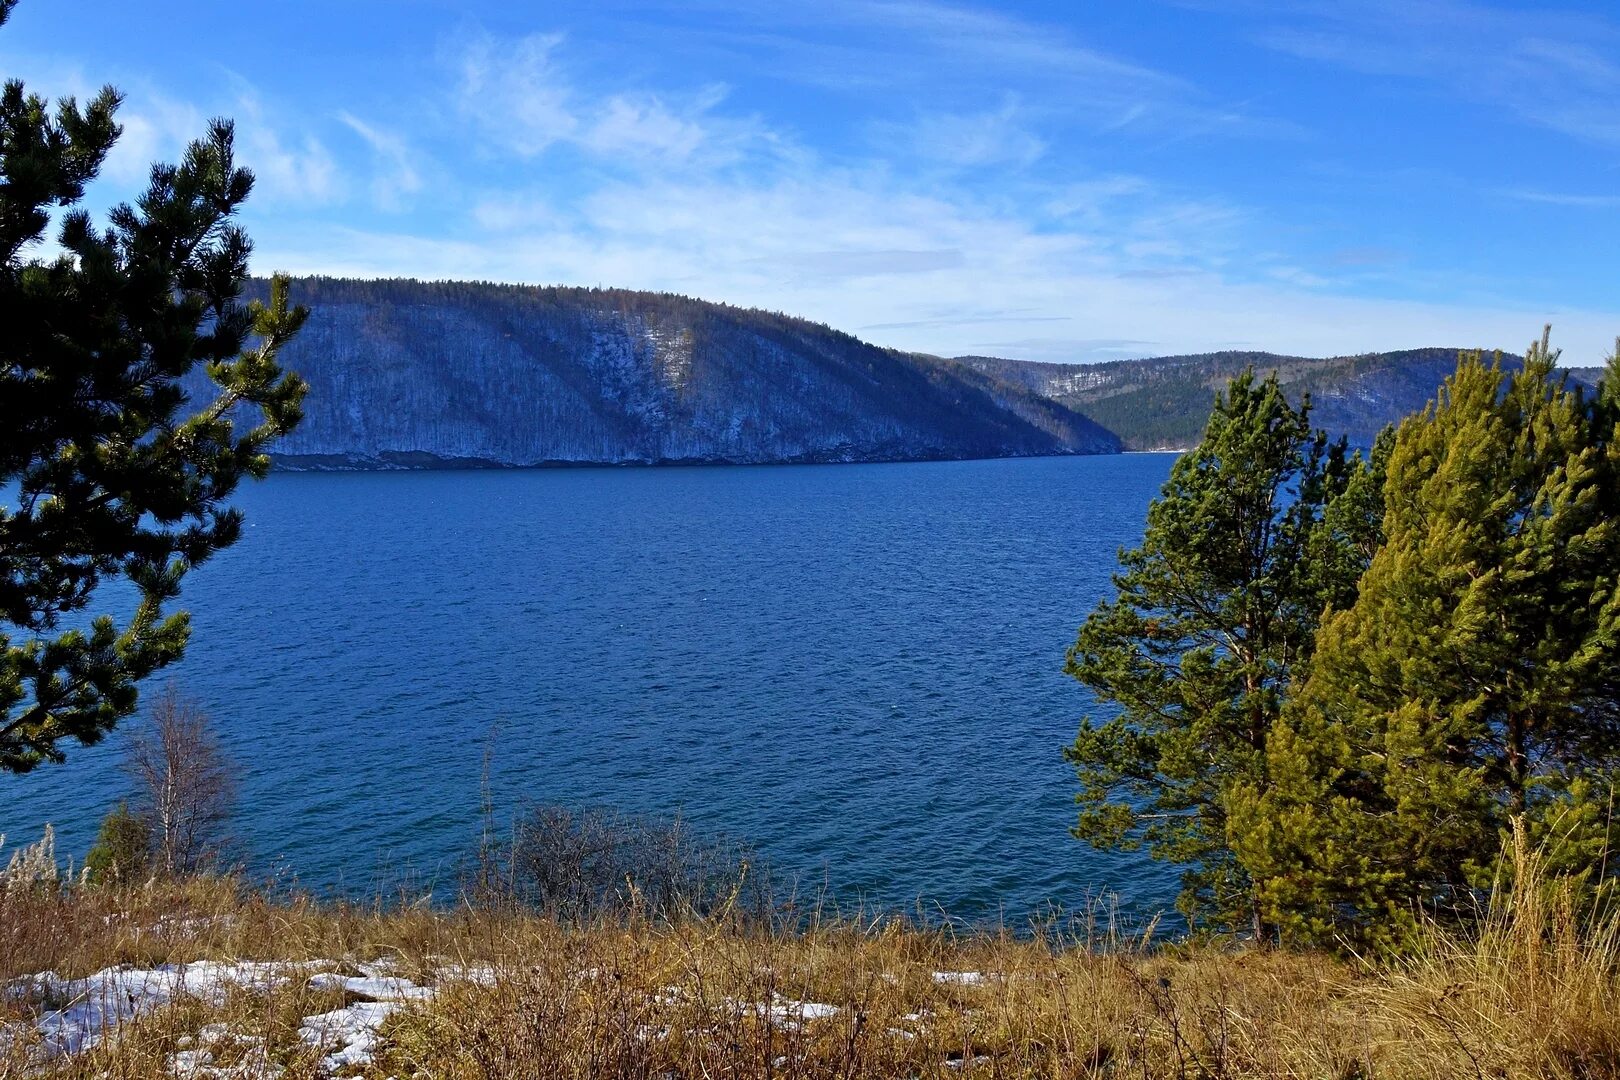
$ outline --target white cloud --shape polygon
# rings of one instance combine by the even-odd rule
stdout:
[[[533,157],[557,142],[573,135],[579,125],[569,101],[569,92],[554,68],[552,54],[564,39],[560,34],[534,34],[507,42],[486,34],[478,34],[463,45],[458,58],[460,81],[458,92],[461,110],[481,126],[487,138],[524,157]]]
[[[1366,257],[1301,261],[1265,214],[1202,189],[1192,168],[1171,184],[1101,158],[1090,172],[1059,153],[1068,134],[1116,128],[1115,139],[1249,136],[1277,131],[1239,106],[1215,105],[1186,81],[1103,55],[1037,25],[970,9],[910,0],[828,0],[832,28],[862,27],[849,41],[811,43],[797,62],[833,58],[895,89],[912,77],[962,94],[904,95],[926,107],[902,113],[866,107],[845,138],[818,152],[787,128],[771,128],[705,71],[683,88],[590,68],[561,35],[461,35],[445,53],[450,83],[423,96],[449,102],[444,111],[401,103],[414,127],[374,103],[287,110],[243,83],[219,98],[239,119],[240,156],[262,179],[249,210],[258,268],[334,274],[466,278],[662,289],[804,315],[894,346],[947,354],[994,350],[1054,361],[1204,350],[1238,340],[1289,353],[1330,354],[1427,344],[1513,347],[1550,318],[1572,361],[1595,361],[1610,345],[1620,314],[1500,302],[1475,285],[1469,301],[1426,303],[1346,295],[1369,282]],[[131,95],[129,154],[117,167],[131,176],[152,156],[169,158],[204,126],[198,109],[146,93]],[[1610,76],[1600,54],[1570,59],[1567,78],[1594,87]],[[1418,270],[1383,261],[1379,288],[1416,294]],[[1599,208],[1608,197],[1512,192],[1516,197]],[[988,88],[1022,70],[1033,74],[1016,95]],[[1064,103],[1065,115],[1029,105],[1049,89]],[[1463,294],[1451,279],[1431,295]],[[786,20],[821,17],[793,9]]]
[[[1333,295],[1328,282],[1281,262],[1260,269],[1257,280],[1236,281],[1222,271],[1221,241],[1202,251],[1182,236],[1175,251],[1152,230],[1181,231],[1148,214],[1141,239],[1077,229],[1054,234],[1018,217],[963,200],[906,191],[880,170],[822,170],[813,176],[780,176],[768,183],[648,177],[610,185],[582,201],[578,213],[537,219],[472,238],[437,239],[353,230],[278,237],[264,248],[274,264],[294,271],[487,279],[534,283],[598,284],[680,292],[802,315],[844,329],[859,329],[878,344],[945,354],[994,350],[1042,360],[1080,361],[1206,350],[1218,342],[1249,341],[1281,352],[1329,356],[1430,344],[1514,348],[1545,321],[1553,321],[1570,363],[1597,362],[1611,343],[1620,314],[1505,304],[1422,303]]]
[[[1573,357],[1608,346],[1615,321],[1602,313],[1542,311],[1534,305],[1434,304],[1334,295],[1345,267],[1307,267],[1264,248],[1262,219],[1248,208],[1136,175],[1109,173],[1042,183],[1036,122],[1013,97],[986,111],[936,110],[889,134],[912,141],[896,156],[878,150],[836,161],[729,109],[723,89],[654,93],[620,85],[592,86],[570,75],[563,39],[552,34],[505,41],[485,35],[463,46],[457,73],[460,107],[483,141],[522,163],[554,148],[571,152],[546,159],[547,182],[535,183],[524,166],[491,171],[457,209],[446,205],[424,234],[358,228],[287,230],[260,239],[267,263],[295,271],[605,285],[673,291],[803,315],[845,329],[861,328],[880,344],[948,354],[996,346],[1040,360],[1091,360],[1152,353],[1204,351],[1216,342],[1253,341],[1279,351],[1323,355],[1430,344],[1513,346],[1550,316]],[[865,15],[927,34],[974,30],[1003,34],[995,48],[1004,56],[1045,63],[1047,44],[933,4],[858,5]],[[1019,166],[1029,175],[985,190],[954,171],[904,168],[925,145],[939,160]],[[519,124],[498,123],[507,106],[521,114]]]
[[[378,207],[387,210],[397,210],[403,208],[405,197],[420,192],[424,183],[415,164],[415,156],[406,142],[401,136],[366,123],[347,111],[340,111],[337,118],[358,135],[371,149],[377,168],[372,183],[372,196]]]
[[[989,10],[933,0],[830,0],[816,7],[815,15],[886,30],[890,40],[904,41],[918,52],[949,59],[962,69],[976,71],[989,67],[1014,70],[1024,74],[1051,76],[1072,84],[1084,83],[1124,96],[1192,94],[1194,89],[1183,79],[1086,47],[1055,28]]]
[[[484,195],[476,199],[471,208],[472,219],[479,228],[492,232],[506,232],[522,229],[562,227],[563,216],[552,203],[550,193],[542,190],[513,190]]]
[[[974,112],[927,112],[908,125],[885,122],[874,125],[873,134],[879,153],[890,157],[958,168],[1001,167],[1021,168],[1034,164],[1046,151],[1048,144],[1027,126],[1016,101],[1010,98],[998,109]]]
[[[533,34],[511,41],[480,32],[453,50],[459,77],[456,99],[461,113],[475,124],[490,146],[521,158],[533,158],[564,144],[615,166],[650,161],[665,165],[699,162],[709,165],[733,162],[752,145],[768,149],[772,140],[752,118],[719,116],[714,111],[728,94],[724,86],[712,85],[685,96],[626,90],[593,94],[578,84],[556,56],[565,39],[557,34]]]
[[[194,105],[177,101],[150,90],[143,90],[131,95],[117,114],[123,133],[110,152],[104,166],[103,176],[117,184],[135,188],[145,183],[154,162],[176,162],[190,142],[206,134],[208,119]]]
[[[293,123],[281,123],[297,115],[278,106],[267,106],[254,85],[234,74],[229,78],[236,91],[229,113],[235,120],[237,162],[255,173],[254,201],[293,204],[304,208],[340,202],[349,195],[349,180],[330,150],[307,125],[300,130]]]
[[[606,158],[621,159],[625,156],[680,160],[689,160],[706,146],[710,137],[705,121],[710,102],[717,102],[724,93],[716,91],[707,95],[694,107],[678,112],[656,96],[619,94],[609,97],[593,110],[579,141],[592,152]]]
[[[1248,107],[1215,100],[1184,77],[1092,47],[1061,25],[992,10],[987,6],[924,0],[822,0],[816,4],[786,5],[773,0],[685,0],[684,7],[697,7],[723,15],[712,28],[693,38],[707,48],[729,49],[736,61],[770,77],[806,83],[840,93],[924,101],[939,112],[969,114],[1016,86],[1028,101],[1060,103],[1062,118],[1077,128],[1095,133],[1122,131],[1154,137],[1213,134],[1251,138],[1300,138],[1304,129]]]

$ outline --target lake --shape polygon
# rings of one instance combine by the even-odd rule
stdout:
[[[982,920],[1115,890],[1129,907],[1153,911],[1173,901],[1176,872],[1137,856],[1100,855],[1068,836],[1075,779],[1060,754],[1092,702],[1061,668],[1084,614],[1108,591],[1118,547],[1134,543],[1173,459],[1169,454],[875,465],[593,469],[276,475],[239,493],[248,520],[241,542],[188,576],[182,603],[193,612],[194,637],[173,678],[209,710],[244,777],[234,829],[252,868],[325,892],[361,893],[405,871],[445,884],[478,836],[483,774],[499,811],[526,800],[670,815],[753,844],[778,868],[845,898]],[[97,748],[69,747],[70,763],[0,780],[0,827],[11,847],[55,822],[61,851],[82,858],[101,815],[126,791],[118,732]]]

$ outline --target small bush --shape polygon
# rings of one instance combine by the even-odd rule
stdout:
[[[97,837],[86,859],[86,870],[90,883],[100,885],[126,884],[145,875],[151,866],[152,831],[146,820],[130,811],[126,803],[121,803],[102,820]]]
[[[473,903],[486,907],[513,907],[541,913],[569,923],[640,916],[664,922],[725,912],[746,918],[768,920],[773,913],[770,876],[748,847],[720,838],[697,836],[679,820],[668,822],[596,808],[578,810],[557,806],[529,806],[516,815],[506,840],[487,839],[480,849],[476,871],[467,891]]]

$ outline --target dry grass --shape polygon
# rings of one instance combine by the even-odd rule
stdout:
[[[1565,888],[1520,873],[1518,884],[1471,939],[1435,933],[1423,954],[1394,964],[1186,945],[1147,950],[1120,940],[1085,942],[920,930],[894,921],[815,923],[793,933],[775,933],[717,918],[670,925],[637,921],[581,927],[517,914],[405,907],[389,910],[271,901],[218,880],[119,891],[27,887],[0,898],[0,981],[46,970],[79,977],[112,965],[222,959],[348,962],[392,958],[402,973],[425,983],[456,965],[489,965],[497,976],[491,983],[444,982],[436,999],[390,1018],[368,1077],[736,1078],[1007,1077],[1620,1078],[1620,944],[1615,921],[1582,919]],[[216,1044],[215,1062],[245,1076],[318,1077],[320,1055],[297,1036],[301,1018],[343,1005],[345,994],[294,980],[269,993],[233,992],[221,1006],[185,999],[121,1027],[116,1037],[72,1059],[58,1059],[39,1075],[118,1078],[172,1075],[174,1060],[213,1022],[263,1041]],[[17,1021],[52,1003],[13,1000],[0,1009]],[[25,1046],[0,1059],[0,1077],[23,1074]]]

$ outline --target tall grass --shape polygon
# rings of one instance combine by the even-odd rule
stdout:
[[[322,904],[299,898],[268,899],[224,878],[106,890],[46,881],[0,893],[0,981],[47,969],[77,977],[116,963],[145,965],[213,958],[353,963],[387,958],[412,979],[439,986],[438,997],[390,1018],[369,1077],[807,1080],[880,1077],[1247,1078],[1620,1078],[1620,919],[1584,905],[1572,882],[1552,877],[1521,838],[1495,901],[1468,934],[1431,924],[1418,951],[1398,961],[1152,942],[1103,922],[1075,932],[963,932],[890,918],[810,917],[790,927],[744,917],[721,906],[704,916],[657,918],[645,909],[581,921],[500,908]],[[346,995],[294,980],[270,993],[235,993],[219,1005],[184,1000],[123,1027],[116,1037],[76,1059],[50,1062],[39,1076],[169,1076],[176,1059],[215,1023],[250,1038],[221,1046],[215,1060],[246,1076],[318,1077],[320,1056],[296,1036],[301,1018],[343,1005]],[[50,1003],[11,993],[0,1004],[0,1017],[22,1022]],[[23,1074],[27,1048],[15,1040],[0,1077]],[[470,965],[491,976],[482,982],[451,978]]]
[[[1413,1060],[1425,1066],[1424,1076],[1523,1076],[1620,1077],[1620,910],[1591,896],[1576,879],[1548,874],[1543,854],[1529,846],[1523,828],[1515,830],[1508,864],[1485,915],[1467,932],[1444,932],[1432,925],[1413,953],[1384,967],[1367,992],[1367,1008],[1380,1014],[1391,1027],[1407,1029],[1429,1051]]]

